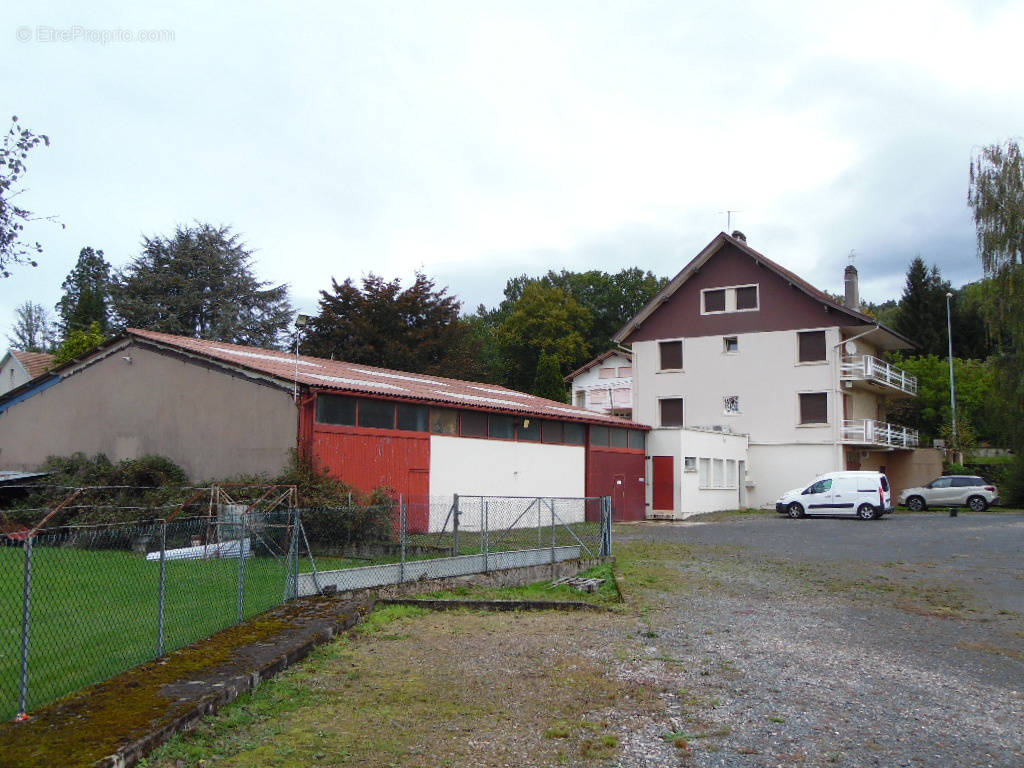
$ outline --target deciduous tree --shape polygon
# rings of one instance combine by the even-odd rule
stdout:
[[[273,286],[268,282],[257,280],[252,271],[252,253],[230,228],[201,223],[191,227],[179,226],[171,237],[147,237],[143,239],[141,254],[115,275],[111,288],[112,306],[125,326],[235,343],[273,348],[281,346],[292,315],[286,285]]]
[[[35,256],[43,251],[40,242],[24,242],[23,237],[25,223],[41,218],[54,221],[53,217],[38,217],[15,202],[16,198],[25,190],[19,186],[27,169],[26,162],[29,152],[40,144],[49,145],[49,137],[44,134],[37,134],[19,125],[17,116],[13,116],[11,125],[0,146],[0,277],[9,277],[12,265],[28,262],[31,266],[37,266]]]
[[[15,309],[16,320],[12,330],[13,335],[8,336],[8,341],[14,349],[29,352],[52,352],[55,342],[53,323],[47,310],[39,304],[27,300]]]

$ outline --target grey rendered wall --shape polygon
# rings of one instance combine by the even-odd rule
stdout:
[[[67,455],[79,450],[89,455],[102,452],[114,461],[149,454],[163,454],[182,466],[194,482],[246,473],[277,473],[287,461],[289,449],[296,446],[297,412],[290,393],[229,372],[132,344],[82,369],[56,385],[0,413],[0,468],[26,470],[37,468],[49,455]]]

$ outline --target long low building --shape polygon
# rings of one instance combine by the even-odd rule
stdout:
[[[0,397],[0,468],[34,471],[51,455],[105,454],[114,461],[158,453],[178,462],[195,482],[256,473],[279,474],[294,448],[347,483],[366,491],[385,485],[412,499],[460,495],[546,497],[612,496],[617,520],[645,518],[645,448],[649,427],[490,384],[423,375],[130,328],[125,335]],[[419,529],[428,526],[425,519],[412,522]]]

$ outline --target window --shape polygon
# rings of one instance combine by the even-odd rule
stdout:
[[[628,446],[630,449],[645,450],[646,446],[646,433],[639,430],[630,430],[628,437]]]
[[[516,427],[516,436],[519,441],[530,442],[539,442],[541,438],[541,424],[540,420],[527,418],[519,421]]]
[[[359,399],[359,414],[358,418],[360,427],[387,429],[395,429],[395,403],[387,401]]]
[[[660,412],[660,426],[664,427],[683,426],[683,402],[682,398],[669,398],[659,400]]]
[[[553,421],[544,421],[542,427],[542,441],[545,443],[560,443],[564,442],[564,426],[563,422]]]
[[[707,458],[700,458],[699,463],[698,485],[700,489],[710,488],[711,460]]]
[[[566,444],[575,445],[583,445],[585,441],[585,428],[583,424],[575,422],[568,422],[564,424],[564,436]]]
[[[316,397],[316,421],[321,424],[355,426],[356,422],[356,398],[342,396],[321,394]]]
[[[632,366],[624,366],[617,369],[617,373],[618,377],[623,378],[627,378],[632,376]]]
[[[740,411],[739,395],[731,395],[723,397],[723,411],[725,415],[738,415]]]
[[[660,359],[660,366],[661,370],[681,370],[683,366],[682,357],[682,340],[664,341],[659,343]]]
[[[798,332],[799,348],[799,362],[803,363],[810,362],[820,362],[826,360],[826,346],[825,331],[808,331],[804,332]]]
[[[458,434],[458,414],[456,410],[435,408],[431,410],[431,432],[438,434]]]
[[[506,439],[510,440],[514,438],[515,430],[515,417],[506,415],[491,414],[489,417],[489,436],[493,438]]]
[[[928,486],[931,488],[947,488],[952,487],[952,477],[943,477],[935,480]]]
[[[705,289],[701,291],[702,301],[701,314],[711,314],[732,312],[755,311],[759,309],[759,292],[758,285],[750,285]]]
[[[832,479],[824,479],[813,484],[804,492],[808,494],[815,494],[822,493],[831,489],[832,485]]]
[[[575,405],[582,408],[586,406],[586,392],[581,390],[575,393]]]
[[[628,430],[621,428],[610,428],[610,443],[611,447],[624,448],[628,447]]]
[[[799,424],[823,424],[828,423],[827,404],[827,393],[822,392],[820,393],[799,393],[800,420]]]
[[[724,488],[724,463],[722,459],[713,459],[712,464],[712,484],[714,488]]]
[[[486,437],[488,429],[488,414],[474,411],[461,411],[461,435],[469,437]]]
[[[594,389],[589,391],[591,404],[598,405],[602,405],[609,404],[610,398],[609,391],[605,389]]]
[[[729,488],[733,488],[737,487],[736,460],[727,459],[725,463],[725,487]]]
[[[402,430],[426,432],[429,427],[429,410],[426,406],[409,404],[399,403],[397,407],[397,429]]]
[[[615,378],[616,374],[616,369],[613,367],[602,367],[599,372],[599,379],[608,379]]]
[[[609,428],[607,427],[592,425],[590,429],[590,444],[594,446],[608,447],[609,443]]]
[[[723,337],[723,349],[724,353],[732,354],[733,353],[738,353],[739,349],[738,341],[738,337],[735,336]]]
[[[684,458],[683,466],[684,472],[697,472],[697,461],[696,457],[688,456]]]

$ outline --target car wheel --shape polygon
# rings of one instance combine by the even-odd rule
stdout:
[[[877,514],[873,505],[866,503],[862,503],[857,510],[857,515],[860,519],[867,520],[871,520],[876,518]]]
[[[791,502],[787,507],[787,513],[790,518],[795,519],[804,517],[804,510],[802,506],[799,502]]]
[[[912,511],[917,512],[921,511],[925,509],[925,501],[919,496],[913,496],[906,500],[906,507]]]
[[[984,498],[980,496],[972,496],[967,500],[967,504],[972,511],[977,512],[983,512],[987,510],[988,504]]]

